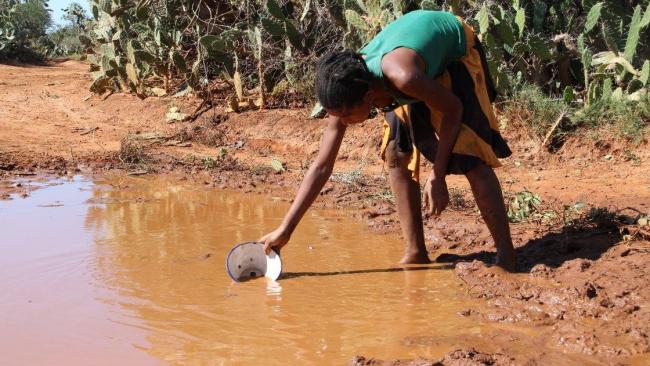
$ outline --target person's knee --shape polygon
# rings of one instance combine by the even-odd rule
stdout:
[[[408,164],[410,155],[406,153],[398,151],[396,141],[392,140],[388,142],[385,152],[385,160],[387,164],[389,169],[407,169]]]
[[[475,198],[480,205],[480,201],[489,201],[497,197],[501,200],[503,199],[500,184],[493,168],[484,163],[481,163],[466,174],[465,175],[469,182]]]
[[[465,174],[473,190],[481,190],[481,188],[492,182],[494,180],[495,174],[492,168],[486,164],[481,162],[475,167]]]
[[[476,166],[466,173],[465,174],[465,175],[470,182],[473,180],[477,180],[484,179],[488,174],[493,173],[493,169],[489,166],[483,162],[479,162]]]

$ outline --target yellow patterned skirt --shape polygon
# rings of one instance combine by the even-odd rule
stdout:
[[[481,163],[494,167],[501,166],[499,159],[511,156],[511,151],[499,131],[498,123],[491,104],[497,95],[489,73],[483,49],[472,28],[461,19],[465,31],[467,47],[466,55],[449,65],[444,73],[435,79],[451,91],[462,101],[463,111],[461,128],[448,165],[448,174],[465,174]],[[398,151],[412,154],[408,166],[414,180],[419,180],[420,153],[433,164],[435,158],[441,121],[439,112],[430,110],[422,101],[398,107],[394,110],[385,114],[384,130],[380,156],[385,159],[385,150],[389,141],[395,140]]]

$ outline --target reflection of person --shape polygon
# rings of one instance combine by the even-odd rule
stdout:
[[[514,270],[516,262],[499,181],[492,168],[500,166],[498,158],[508,157],[512,153],[501,136],[491,106],[495,93],[481,44],[470,27],[451,13],[419,10],[408,13],[390,24],[357,53],[349,50],[327,54],[321,58],[317,66],[316,86],[318,99],[329,115],[318,155],[308,171],[281,226],[261,239],[267,251],[272,247],[278,250],[287,243],[297,224],[329,178],[347,126],[366,120],[374,106],[385,112],[384,133],[381,154],[389,168],[389,178],[406,243],[406,252],[400,263],[429,263],[424,241],[419,180],[419,153],[423,154],[434,165],[424,187],[424,202],[430,213],[438,215],[447,207],[449,196],[445,178],[446,174],[464,174],[470,183],[475,199],[497,247],[497,265],[507,270]]]

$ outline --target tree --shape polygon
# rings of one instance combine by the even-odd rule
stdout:
[[[23,61],[35,61],[41,59],[45,53],[47,46],[47,36],[46,32],[52,23],[50,11],[47,0],[24,0],[20,1],[4,0],[0,0],[0,59],[17,59]]]
[[[86,29],[86,23],[88,20],[85,10],[79,3],[73,2],[66,8],[62,9],[64,13],[63,19],[67,21],[69,26],[78,30],[82,30],[82,31]]]
[[[52,23],[50,11],[47,0],[26,0],[16,5],[13,17],[13,22],[15,29],[17,42],[22,46],[28,46],[30,42],[36,40],[40,37],[45,36],[48,29]]]
[[[64,12],[63,19],[66,20],[66,24],[58,27],[50,32],[48,37],[50,42],[48,49],[47,56],[64,56],[77,55],[83,53],[84,47],[79,38],[84,37],[86,32],[89,20],[84,9],[80,4],[75,2],[70,4],[68,7],[61,10]]]

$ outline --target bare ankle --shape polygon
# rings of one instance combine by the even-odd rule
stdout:
[[[431,262],[426,251],[406,251],[404,255],[400,261],[400,264],[426,264]]]
[[[509,272],[516,272],[517,268],[516,252],[513,250],[515,249],[503,250],[502,249],[497,251],[497,255],[496,257],[495,264],[500,267]]]

